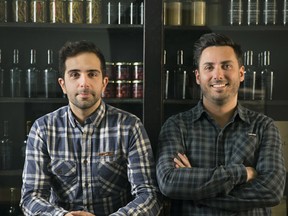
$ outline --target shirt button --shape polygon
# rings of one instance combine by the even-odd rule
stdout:
[[[86,166],[88,164],[88,160],[87,159],[83,159],[85,160],[83,161]]]
[[[86,187],[90,186],[89,185],[89,183],[87,182],[83,185]]]

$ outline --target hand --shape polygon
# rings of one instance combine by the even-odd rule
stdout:
[[[82,211],[72,211],[64,215],[67,216],[96,216],[93,214],[88,212]]]
[[[186,155],[184,154],[178,153],[178,157],[175,157],[174,159],[175,167],[178,168],[183,168],[187,167],[190,168],[192,167]]]
[[[252,167],[246,167],[247,175],[247,182],[252,180],[256,178],[257,176],[257,171]]]

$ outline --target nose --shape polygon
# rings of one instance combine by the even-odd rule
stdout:
[[[81,88],[87,88],[89,86],[88,77],[86,74],[87,73],[81,73],[81,75],[79,79],[79,84]]]
[[[213,73],[213,79],[218,80],[222,80],[224,75],[223,70],[221,67],[222,66],[216,66]]]

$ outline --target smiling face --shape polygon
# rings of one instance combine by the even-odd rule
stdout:
[[[72,57],[67,58],[65,63],[66,69],[65,68],[64,78],[60,78],[58,80],[63,92],[67,95],[71,109],[76,116],[80,113],[86,112],[87,116],[96,110],[99,105],[101,101],[101,95],[105,88],[108,82],[108,78],[103,76],[101,68],[101,64],[99,58],[93,53],[88,52],[84,52]]]
[[[216,105],[222,105],[228,103],[232,101],[237,102],[238,91],[240,84],[244,79],[244,67],[242,66],[240,67],[233,49],[229,46],[210,46],[203,50],[200,59],[199,64],[199,68],[196,72],[196,82],[200,85],[203,95],[203,103],[210,103]]]

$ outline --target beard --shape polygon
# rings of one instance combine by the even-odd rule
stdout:
[[[88,109],[92,107],[101,99],[101,95],[98,95],[97,92],[96,92],[92,90],[83,90],[81,91],[76,93],[75,96],[71,97],[71,95],[67,95],[70,102],[76,107],[80,109]],[[83,94],[88,94],[90,95],[89,98],[82,98],[76,97],[79,95],[85,93]]]

